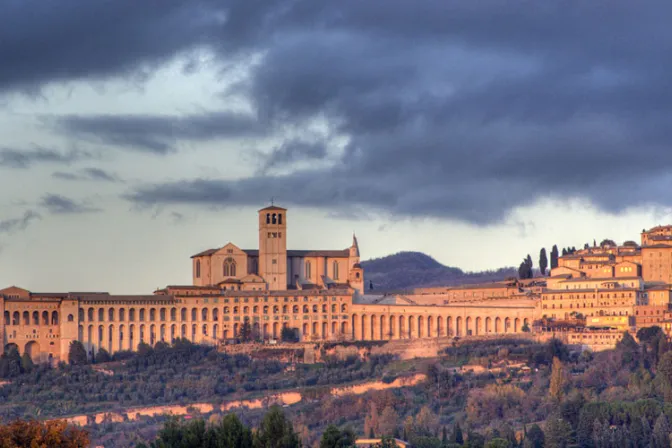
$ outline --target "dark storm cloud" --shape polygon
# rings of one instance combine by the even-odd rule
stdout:
[[[245,114],[220,111],[195,115],[179,116],[131,115],[73,116],[60,117],[54,121],[60,130],[68,135],[92,139],[102,143],[125,147],[134,150],[158,154],[166,154],[175,150],[175,143],[182,140],[203,141],[225,138],[237,138],[263,135],[267,130],[252,116]]]
[[[4,148],[0,148],[0,167],[4,167],[24,169],[28,168],[35,164],[47,163],[67,165],[76,161],[86,159],[92,157],[89,153],[82,151],[74,150],[63,152],[38,147],[33,149],[23,150]]]
[[[626,0],[552,3],[483,1],[463,2],[390,0],[384,3],[347,0],[336,2],[293,1],[281,2],[169,2],[164,9],[150,3],[80,2],[70,1],[55,21],[20,20],[24,6],[14,6],[9,15],[9,46],[0,47],[0,60],[15,61],[0,68],[0,84],[10,89],[55,80],[90,78],[139,73],[176,55],[186,55],[195,48],[207,48],[227,67],[251,54],[259,58],[235,93],[245,98],[262,126],[224,116],[216,120],[163,117],[68,117],[60,123],[69,133],[159,154],[169,153],[180,139],[201,141],[229,136],[254,138],[272,130],[277,138],[287,138],[261,163],[262,173],[238,180],[192,179],[138,187],[126,197],[139,204],[259,205],[273,195],[282,196],[284,204],[327,208],[331,213],[352,208],[409,216],[433,216],[487,224],[504,218],[511,209],[544,198],[587,198],[604,210],[616,212],[633,205],[672,205],[668,192],[672,182],[672,57],[672,29],[667,22],[672,5],[661,0],[638,5]],[[265,169],[292,167],[295,162],[321,160],[336,140],[343,143],[330,168],[322,166],[269,175]],[[307,129],[317,119],[325,123],[324,141],[311,141],[308,147],[296,146],[297,132],[283,132]],[[188,63],[189,71],[198,70],[198,63]],[[36,57],[22,58],[34,47]]]
[[[57,171],[52,173],[52,177],[57,179],[73,181],[97,181],[114,183],[121,182],[121,179],[116,175],[100,168],[85,168],[74,172],[69,172]]]
[[[49,213],[56,214],[77,214],[99,212],[103,210],[89,205],[83,202],[78,202],[72,199],[56,194],[48,194],[43,196],[40,202],[41,206],[47,209]]]
[[[21,217],[15,218],[11,218],[3,220],[0,220],[0,233],[5,234],[9,234],[24,230],[34,221],[41,219],[40,215],[36,212],[32,210],[27,210]]]

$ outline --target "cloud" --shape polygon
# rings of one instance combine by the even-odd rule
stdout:
[[[52,214],[78,214],[100,212],[102,209],[90,206],[83,202],[78,202],[64,196],[53,194],[47,194],[40,200],[40,205],[48,210]]]
[[[548,198],[584,198],[604,211],[617,213],[638,205],[670,206],[672,179],[672,92],[670,48],[672,29],[665,19],[672,5],[661,0],[643,6],[625,0],[526,5],[496,1],[462,2],[390,0],[382,10],[377,3],[348,0],[332,2],[167,1],[164,6],[126,1],[100,3],[66,0],[35,15],[31,2],[12,2],[0,19],[0,90],[31,89],[53,82],[125,76],[145,76],[157,66],[179,57],[186,58],[188,71],[200,70],[195,53],[207,50],[223,73],[246,63],[247,77],[236,85],[236,93],[252,111],[250,116],[226,112],[173,116],[118,115],[68,116],[55,120],[59,130],[86,139],[160,155],[175,151],[180,142],[238,138],[253,141],[270,136],[280,142],[262,165],[266,168],[286,168],[282,175],[259,173],[240,179],[188,179],[136,186],[124,196],[136,204],[257,205],[277,194],[285,205],[309,206],[343,214],[352,208],[402,217],[433,217],[485,224],[503,221],[513,209]],[[325,123],[324,137],[301,147],[301,132],[317,119]],[[344,145],[326,161],[323,150],[337,139]],[[225,81],[221,90],[231,92]]]
[[[67,165],[77,161],[87,159],[93,157],[89,153],[77,150],[63,152],[37,147],[36,148],[27,150],[21,150],[6,148],[0,149],[0,166],[12,168],[26,169],[35,164],[47,163],[54,164]]]
[[[73,181],[97,181],[114,183],[123,181],[116,175],[100,168],[86,168],[73,172],[69,172],[57,171],[52,173],[52,177],[57,179]]]
[[[260,137],[267,131],[252,115],[236,112],[218,111],[193,115],[182,116],[130,115],[74,115],[55,118],[54,122],[59,131],[67,135],[90,139],[106,144],[124,147],[132,150],[163,155],[176,150],[175,144],[181,140],[204,141],[225,138]]]
[[[40,220],[41,216],[36,212],[32,210],[27,210],[21,217],[2,220],[0,220],[0,234],[11,234],[20,231],[26,230],[29,225],[34,221]]]

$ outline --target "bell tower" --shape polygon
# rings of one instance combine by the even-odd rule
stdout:
[[[286,240],[287,218],[287,210],[273,205],[262,209],[258,211],[259,223],[259,274],[265,281],[269,290],[287,290],[287,257]]]

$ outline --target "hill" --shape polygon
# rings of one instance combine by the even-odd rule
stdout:
[[[509,277],[517,277],[517,270],[512,267],[501,268],[493,271],[471,272],[465,272],[458,268],[445,266],[426,254],[419,252],[400,252],[395,254],[361,262],[364,269],[367,289],[371,280],[376,291],[402,290],[416,287],[443,286],[466,284],[484,283],[503,280]]]

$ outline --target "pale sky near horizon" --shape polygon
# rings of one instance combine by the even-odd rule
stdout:
[[[191,279],[190,255],[231,241],[244,249],[258,247],[256,211],[275,197],[276,204],[288,208],[288,246],[295,249],[347,248],[356,231],[364,260],[406,250],[426,252],[442,263],[469,271],[515,266],[530,252],[536,265],[540,247],[575,246],[605,238],[639,241],[641,229],[672,222],[670,127],[672,112],[668,45],[672,32],[661,11],[672,7],[662,1],[650,9],[624,1],[557,6],[502,2],[389,1],[383,10],[371,2],[165,0],[160,2],[62,0],[57,3],[7,0],[0,10],[0,176],[0,287],[16,285],[35,291],[109,291],[115,293],[146,293],[169,284],[188,284]]]

